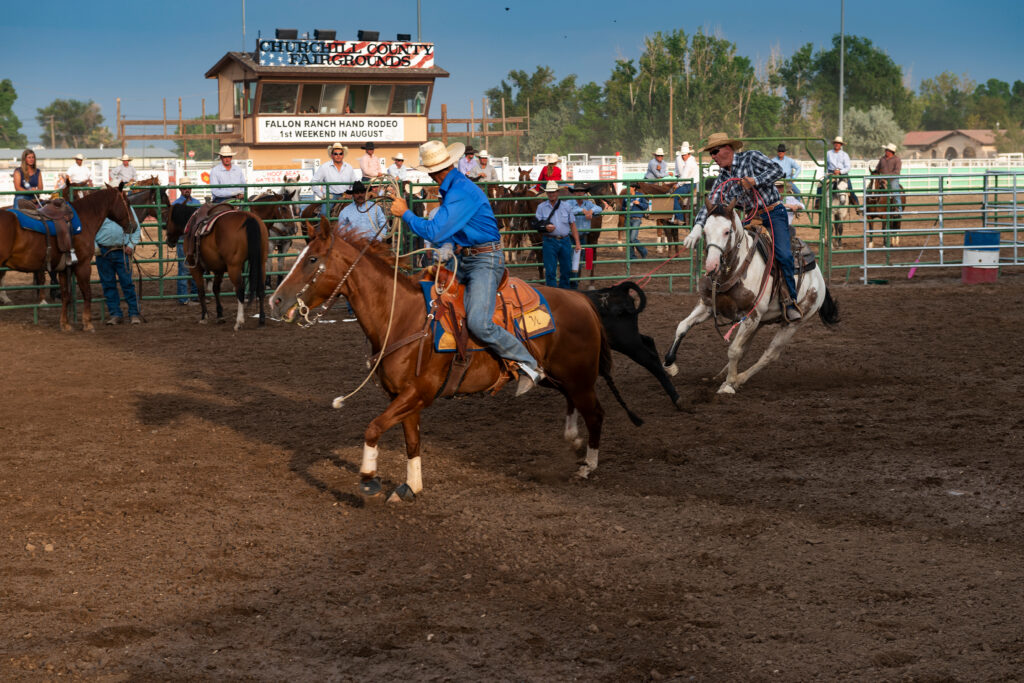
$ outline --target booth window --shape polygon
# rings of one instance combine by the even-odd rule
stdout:
[[[233,116],[237,117],[241,115],[248,116],[253,114],[256,89],[252,81],[234,81],[233,112]]]
[[[426,106],[429,89],[429,85],[423,84],[417,84],[413,85],[396,85],[395,88],[394,98],[391,107],[391,114],[423,114],[426,110]]]
[[[349,110],[344,113],[360,114],[384,115],[388,113],[388,106],[390,101],[392,85],[351,85],[349,89],[348,104]]]
[[[299,84],[277,83],[263,83],[259,110],[259,114],[295,114],[299,88]]]
[[[343,84],[323,84],[307,83],[302,85],[302,89],[299,104],[299,114],[308,114],[335,115],[344,113],[346,90],[347,86]]]

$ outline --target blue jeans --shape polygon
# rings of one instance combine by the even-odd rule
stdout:
[[[504,256],[501,250],[468,256],[459,255],[458,280],[466,286],[464,300],[467,316],[467,325],[470,332],[503,358],[521,363],[535,370],[539,367],[537,362],[520,341],[513,335],[493,322],[497,288],[505,269]]]
[[[892,195],[890,200],[896,210],[900,210],[902,207],[901,184],[898,178],[891,178],[889,181],[889,188],[894,194]]]
[[[197,295],[197,289],[189,271],[184,262],[185,256],[185,249],[183,239],[179,239],[176,249],[176,253],[178,261],[177,268],[177,276],[180,278],[176,280],[176,293],[179,298],[179,302],[183,304],[187,302],[189,295]],[[181,279],[183,275],[185,279]]]
[[[679,197],[681,196],[690,197],[692,190],[692,186],[689,182],[681,185],[673,190],[671,194],[676,195],[673,199],[674,208],[676,212],[674,216],[675,220],[680,223],[685,223],[685,216],[682,212],[683,208]]]
[[[638,217],[630,218],[630,225],[636,228],[629,231],[628,235],[628,239],[630,254],[637,258],[647,258],[648,254],[646,247],[639,245],[633,246],[639,241],[639,226],[641,225],[642,219]]]
[[[110,317],[122,317],[118,287],[119,282],[128,306],[128,316],[139,316],[138,302],[129,267],[126,263],[128,257],[121,249],[112,249],[103,254],[105,250],[101,248],[96,253],[96,266]]]
[[[757,215],[765,226],[771,226],[773,238],[774,256],[785,282],[787,288],[793,301],[797,301],[797,293],[794,276],[794,263],[791,245],[790,228],[787,213],[784,206],[780,204],[767,213],[763,211]]]
[[[330,217],[328,213],[328,204],[325,200],[325,202],[321,203],[320,208],[319,215],[330,220]],[[330,193],[329,198],[332,200],[339,200],[345,197],[343,193]],[[333,204],[330,205],[333,207]]]
[[[543,237],[542,250],[545,274],[545,284],[550,287],[557,287],[565,289],[570,288],[570,277],[574,243],[571,240],[571,235],[559,238],[548,235]]]

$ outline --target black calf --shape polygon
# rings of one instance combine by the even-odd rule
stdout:
[[[650,372],[660,383],[678,410],[691,410],[680,397],[660,361],[656,347],[651,337],[640,334],[638,327],[638,315],[646,307],[646,297],[642,289],[634,282],[628,281],[612,287],[583,292],[591,301],[599,313],[611,348],[627,356]],[[635,300],[633,292],[638,296]]]

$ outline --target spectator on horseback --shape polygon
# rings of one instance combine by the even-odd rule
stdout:
[[[210,177],[210,184],[214,186],[219,185],[246,185],[245,171],[239,166],[233,164],[234,151],[227,145],[223,145],[219,151],[220,163],[211,170]],[[244,187],[235,186],[211,188],[212,203],[217,204],[232,199],[243,199],[245,191]]]
[[[844,142],[842,136],[836,136],[833,141],[833,149],[828,151],[826,155],[826,171],[828,178],[822,180],[822,184],[819,188],[819,194],[821,194],[827,180],[830,179],[846,178],[849,184],[849,193],[852,204],[855,205],[859,204],[859,200],[854,192],[848,176],[851,166],[851,161],[849,155],[843,150]]]
[[[895,144],[889,143],[883,147],[883,155],[879,160],[875,169],[875,173],[882,176],[893,176],[887,179],[889,190],[892,192],[891,197],[891,201],[899,210],[902,206],[901,186],[899,176],[901,172],[902,163],[900,158],[896,154],[897,149]]]
[[[538,183],[533,187],[539,192],[543,191],[547,181],[559,181],[562,179],[561,170],[557,165],[559,158],[557,154],[549,154],[546,158],[546,164],[541,170],[538,177]]]
[[[328,147],[330,162],[319,166],[314,174],[311,182],[314,196],[322,202],[327,194],[331,200],[336,201],[343,199],[346,193],[350,192],[354,182],[359,179],[355,170],[343,160],[347,150],[341,143],[337,142]],[[329,202],[323,202],[321,206],[319,214],[326,218],[330,219]]]
[[[707,198],[714,204],[727,205],[735,200],[745,212],[748,219],[756,218],[771,229],[775,260],[783,276],[787,291],[783,296],[784,315],[788,322],[797,322],[802,316],[796,305],[797,291],[794,276],[794,264],[790,241],[791,234],[786,210],[774,185],[783,175],[782,168],[758,150],[740,151],[744,143],[723,133],[713,133],[702,151],[707,151],[721,170]],[[684,246],[689,249],[696,247],[701,236],[709,208],[703,206],[696,216],[693,229],[684,241]]]
[[[482,150],[478,155],[478,169],[477,182],[497,182],[500,180],[493,165],[490,164],[489,154],[486,150]]]
[[[679,225],[685,224],[685,217],[682,212],[683,206],[680,197],[688,197],[692,195],[694,184],[699,180],[699,168],[688,141],[684,141],[675,160],[675,175],[679,180],[671,194],[676,195],[673,199],[675,213],[670,222]]]
[[[401,183],[406,182],[408,170],[404,165],[404,155],[400,152],[393,157],[393,163],[387,170],[387,174],[392,177],[397,179]]]
[[[106,325],[115,325],[123,322],[123,317],[118,290],[118,283],[128,307],[128,313],[131,324],[142,324],[138,300],[131,275],[131,258],[141,238],[141,225],[136,216],[134,233],[126,234],[123,227],[109,218],[104,220],[95,237],[95,259],[97,272],[110,317],[106,321]]]
[[[580,252],[581,246],[572,205],[568,203],[563,204],[560,200],[558,184],[550,180],[544,187],[548,200],[540,203],[535,212],[535,217],[539,224],[543,240],[542,249],[546,286],[569,289],[573,251]],[[573,245],[568,240],[571,236]]]
[[[374,156],[375,148],[375,144],[371,141],[361,146],[365,153],[359,160],[360,169],[362,174],[362,181],[365,183],[373,180],[381,175],[380,161]]]
[[[386,231],[387,221],[385,214],[377,203],[367,201],[367,187],[360,181],[355,181],[352,187],[353,202],[345,206],[339,214],[338,227],[348,224],[361,236],[373,240],[383,240],[387,235]]]
[[[465,149],[460,142],[447,147],[439,140],[431,140],[420,146],[420,165],[417,170],[427,173],[435,183],[439,183],[441,206],[433,219],[423,219],[415,215],[402,197],[393,197],[392,213],[401,217],[414,233],[434,244],[453,242],[459,247],[457,278],[466,285],[464,301],[469,331],[504,359],[517,363],[521,371],[516,396],[521,395],[530,390],[544,375],[537,362],[517,338],[493,322],[497,288],[505,270],[504,259],[497,221],[487,198],[480,188],[467,179],[455,166]],[[452,258],[452,252],[441,253],[441,261],[446,262]]]
[[[649,162],[645,175],[645,179],[658,179],[666,177],[668,173],[667,165],[664,161],[664,151],[660,146],[654,151],[654,156]]]
[[[13,181],[15,190],[29,191],[34,190],[38,191],[43,190],[43,185],[41,173],[37,165],[36,153],[32,149],[27,149],[22,152],[20,163],[13,173]],[[39,195],[23,192],[14,194],[13,203],[16,209],[20,200],[25,200],[34,205],[39,205]]]
[[[799,196],[799,192],[792,180],[798,177],[801,171],[801,165],[794,159],[787,156],[787,148],[784,143],[780,143],[777,148],[777,157],[772,160],[783,169],[784,175],[783,177],[789,179],[789,191],[791,195]]]
[[[136,182],[137,174],[136,170],[131,164],[131,157],[127,154],[123,154],[121,158],[121,165],[111,169],[110,174],[111,184],[116,185],[122,182],[126,185]]]
[[[84,155],[80,153],[75,155],[74,162],[69,167],[66,172],[69,184],[84,186],[92,186],[91,169],[84,166]]]
[[[197,289],[195,284],[185,263],[185,240],[179,239],[176,246],[177,268],[176,294],[180,305],[188,305],[194,302]],[[200,206],[199,200],[193,197],[190,178],[184,177],[178,180],[179,190],[179,196],[171,203],[171,207],[180,205],[187,206]]]
[[[479,175],[480,166],[475,158],[476,150],[470,145],[465,148],[464,156],[458,161],[458,170],[471,180],[476,181]]]

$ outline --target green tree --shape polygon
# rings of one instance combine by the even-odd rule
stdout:
[[[0,146],[11,148],[17,148],[26,147],[28,143],[27,139],[20,131],[21,123],[19,119],[13,112],[12,107],[17,98],[16,92],[10,79],[4,79],[0,84]]]
[[[40,139],[43,145],[50,145],[51,121],[55,144],[58,148],[112,145],[117,141],[109,130],[102,125],[104,121],[99,105],[92,101],[69,100],[57,99],[46,107],[37,109],[36,120],[44,131]]]
[[[810,119],[812,114],[813,96],[812,86],[816,74],[812,43],[808,43],[800,48],[770,76],[771,86],[783,89],[785,94],[779,121],[785,126],[788,135],[810,135],[813,123]]]
[[[968,115],[966,125],[970,128],[992,128],[1005,127],[1012,124],[1010,113],[1011,97],[1011,89],[1009,83],[996,79],[989,79],[986,83],[978,85],[970,98],[970,111]]]
[[[904,137],[904,133],[890,110],[881,105],[876,105],[867,110],[851,108],[847,111],[844,122],[845,126],[844,135],[847,141],[846,150],[852,158],[867,159],[876,159],[882,156],[883,147],[890,142],[900,148]]]
[[[180,157],[185,157],[188,151],[195,151],[194,160],[214,160],[216,151],[220,145],[220,140],[216,138],[212,141],[204,139],[183,141],[177,138],[174,142],[176,154]],[[187,124],[183,126],[185,134],[209,134],[214,132],[214,125],[192,124]],[[219,114],[207,114],[205,118],[210,119],[219,119]],[[181,132],[177,127],[175,132]]]
[[[965,127],[968,113],[970,95],[976,86],[966,73],[961,76],[945,71],[931,79],[923,80],[919,88],[919,99],[922,106],[921,125],[926,130],[951,130]]]

